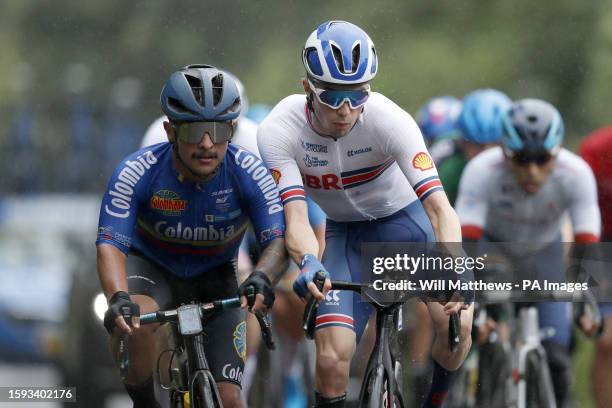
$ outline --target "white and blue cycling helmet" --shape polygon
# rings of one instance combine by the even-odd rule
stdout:
[[[440,138],[452,135],[459,131],[458,124],[458,119],[460,115],[462,107],[462,102],[455,97],[446,95],[432,98],[423,105],[417,113],[415,119],[426,141],[431,143]]]
[[[197,65],[189,65],[178,70],[171,75],[164,86],[160,98],[162,110],[171,121],[178,122],[217,121],[233,121],[239,117],[241,109],[241,99],[236,80],[232,75],[212,66],[199,64]]]
[[[487,144],[499,142],[502,135],[502,117],[510,107],[512,102],[504,93],[493,89],[479,89],[468,94],[463,98],[462,109],[458,123],[464,138],[468,141],[478,144]]]
[[[377,72],[378,65],[375,47],[367,33],[354,24],[344,21],[330,21],[322,24],[314,31],[310,35],[306,41],[302,55],[303,61],[308,77],[324,83],[343,85],[350,85],[366,83],[372,80]]]
[[[564,124],[561,116],[557,109],[549,103],[538,99],[523,99],[514,102],[503,118],[503,135],[502,142],[505,149],[510,152],[529,151],[546,151],[552,154],[556,153],[560,149],[564,136]]]

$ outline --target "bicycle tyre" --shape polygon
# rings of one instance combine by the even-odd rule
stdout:
[[[388,389],[388,382],[385,376],[384,367],[380,365],[370,373],[370,377],[368,381],[367,392],[362,405],[368,408],[389,408],[389,399],[388,394],[385,396],[385,383]]]
[[[552,408],[556,407],[556,403],[554,391],[547,361],[534,351],[532,351],[527,356],[525,375],[526,389],[526,406],[529,408]]]
[[[219,408],[223,405],[216,398],[212,387],[211,380],[208,376],[203,373],[196,373],[190,392],[190,408]]]
[[[500,342],[494,343],[486,343],[480,346],[478,365],[478,380],[479,384],[476,394],[476,407],[494,407],[503,406],[508,399],[506,383],[511,375],[511,371],[509,357]]]

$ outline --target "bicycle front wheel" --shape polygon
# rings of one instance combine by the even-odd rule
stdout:
[[[202,372],[198,372],[193,379],[190,391],[190,408],[222,408],[222,404],[218,398],[218,393],[214,392],[217,390],[214,387],[213,379],[209,376]]]
[[[388,380],[386,377],[384,368],[381,363],[375,370],[371,372],[367,387],[367,392],[362,402],[362,406],[370,408],[390,408],[390,403],[388,391]]]
[[[546,359],[534,351],[528,354],[525,374],[526,388],[526,406],[529,408],[556,408],[556,402],[551,377]]]

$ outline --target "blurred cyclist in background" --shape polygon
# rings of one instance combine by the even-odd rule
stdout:
[[[270,308],[274,301],[273,284],[277,282],[287,266],[284,239],[284,216],[273,178],[257,157],[238,146],[229,145],[240,111],[240,97],[234,77],[209,65],[191,65],[174,72],[167,81],[160,96],[161,107],[169,120],[163,123],[169,143],[160,143],[137,151],[121,162],[112,176],[101,205],[97,244],[98,275],[109,306],[103,322],[111,336],[111,348],[116,355],[118,335],[122,332],[130,334],[130,369],[124,386],[137,408],[158,406],[154,395],[153,368],[159,355],[155,334],[160,325],[139,326],[139,314],[176,307],[184,303],[210,301],[244,294],[247,287],[252,286],[257,294],[253,312]],[[204,333],[208,340],[206,356],[224,405],[230,407],[242,407],[239,375],[230,378],[223,368],[229,366],[237,373],[244,372],[245,350],[245,312],[239,309],[231,309],[213,316],[206,326]],[[235,265],[239,245],[250,222],[263,252],[253,272],[240,285],[237,279]],[[243,296],[243,307],[247,306]]]
[[[440,96],[431,99],[423,105],[417,113],[415,119],[423,135],[425,142],[428,147],[440,140],[450,137],[456,137],[459,130],[457,122],[461,111],[461,101],[453,96]]]
[[[504,112],[510,107],[511,101],[504,93],[493,89],[479,89],[468,94],[463,98],[462,107],[457,122],[459,133],[454,137],[442,139],[433,145],[430,150],[433,159],[436,164],[440,178],[450,202],[454,205],[457,195],[460,178],[466,163],[479,153],[488,148],[496,145],[500,140],[502,133],[502,123],[501,119]]]
[[[575,154],[563,148],[564,126],[561,116],[555,107],[544,101],[536,99],[522,99],[514,102],[503,116],[503,129],[502,146],[487,150],[468,163],[462,175],[456,209],[461,221],[464,240],[481,240],[504,243],[504,253],[512,257],[515,268],[529,274],[530,278],[557,282],[566,280],[561,232],[563,214],[569,213],[577,249],[582,244],[598,242],[600,232],[600,221],[595,180],[587,163]],[[558,407],[564,407],[570,402],[571,364],[569,353],[571,334],[571,303],[541,301],[537,303],[540,327],[554,328],[554,334],[541,342],[546,350]],[[587,323],[581,329],[592,336],[593,330]],[[529,244],[528,253],[521,247],[512,243]]]
[[[580,147],[580,153],[583,158],[590,166],[595,176],[597,185],[598,197],[602,220],[602,242],[612,242],[612,125],[592,132],[582,143]],[[612,303],[607,302],[601,304],[601,312],[605,319],[604,332],[596,343],[596,354],[593,360],[592,373],[594,396],[597,407],[601,408],[609,406],[612,398]]]

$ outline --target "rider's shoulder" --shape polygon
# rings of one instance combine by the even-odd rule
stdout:
[[[501,147],[493,147],[483,151],[470,160],[465,167],[463,174],[463,177],[472,179],[477,178],[483,180],[495,178],[499,176],[506,168],[504,164],[504,155]]]
[[[558,154],[555,168],[556,173],[563,173],[564,177],[575,178],[579,179],[583,177],[587,174],[592,174],[592,170],[586,161],[581,157],[568,149],[562,148],[561,149]]]

